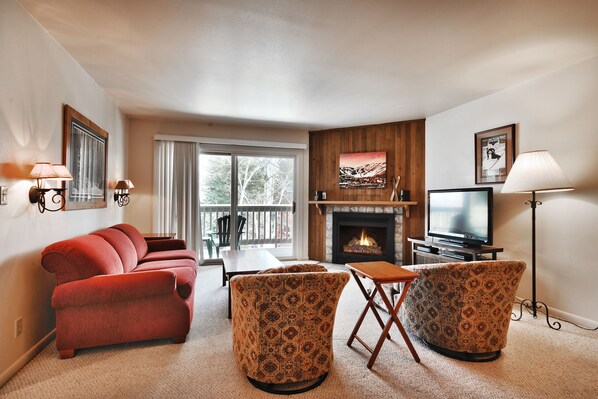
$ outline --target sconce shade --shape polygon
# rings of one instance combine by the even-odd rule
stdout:
[[[30,173],[29,178],[34,179],[66,180],[73,180],[73,178],[66,167],[67,166],[56,164],[52,164],[45,162],[37,162]]]
[[[518,156],[511,170],[501,191],[503,193],[514,193],[519,192],[524,193],[573,190],[573,186],[564,174],[557,163],[548,151],[541,150],[522,153]]]
[[[53,164],[51,166],[54,170],[57,176],[57,177],[53,179],[57,180],[73,180],[72,176],[68,170],[65,165]]]
[[[129,180],[121,180],[119,181],[118,181],[115,187],[116,190],[126,190],[134,188],[134,187],[133,183]]]
[[[30,173],[29,178],[34,179],[54,179],[58,177],[57,173],[50,163],[46,162],[37,162]]]

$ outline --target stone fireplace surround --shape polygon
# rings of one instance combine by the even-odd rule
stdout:
[[[333,212],[376,213],[383,213],[394,214],[395,227],[394,236],[395,264],[402,265],[403,257],[403,213],[404,211],[402,207],[365,206],[346,206],[328,205],[326,208],[326,223],[325,246],[325,258],[326,262],[332,262],[332,253],[333,217]]]

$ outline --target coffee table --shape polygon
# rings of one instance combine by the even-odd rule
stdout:
[[[386,338],[390,339],[389,331],[393,323],[396,325],[416,362],[419,363],[420,359],[397,315],[399,309],[412,282],[420,275],[384,261],[371,262],[349,263],[346,265],[350,270],[367,302],[367,303],[355,326],[347,343],[349,347],[355,338],[372,354],[366,366],[371,369],[377,357]],[[375,317],[383,330],[374,349],[370,348],[357,334],[360,327],[367,313],[371,309]],[[380,284],[390,284],[399,282],[405,283],[399,299],[393,309],[390,301]],[[376,309],[373,300],[377,293],[379,293],[390,315],[389,320],[384,324],[380,315]],[[369,295],[360,280],[360,277],[371,279],[375,285],[375,289]]]
[[[229,280],[228,291],[228,318],[231,319],[231,296],[230,279],[236,275],[250,274],[254,274],[262,270],[282,266],[282,263],[268,251],[263,249],[248,249],[244,250],[225,250],[220,253],[223,261],[223,279]]]

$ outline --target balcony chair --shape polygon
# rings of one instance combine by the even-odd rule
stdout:
[[[264,270],[254,275],[239,275],[231,278],[233,347],[237,363],[255,387],[270,393],[289,394],[304,392],[321,384],[327,376],[333,359],[333,344],[332,335],[337,305],[341,294],[349,279],[349,274],[345,272],[328,272],[324,266],[316,264],[301,264]]]
[[[231,233],[230,234],[231,227],[231,221],[230,215],[226,215],[217,219],[217,231],[211,234],[212,243],[212,247],[216,247],[217,257],[219,257],[220,248],[224,247],[228,247],[232,244],[230,243]],[[243,230],[247,219],[239,214],[237,218],[238,223],[237,234],[237,249],[240,249],[240,238],[243,233]]]

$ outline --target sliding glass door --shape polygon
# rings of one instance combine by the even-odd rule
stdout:
[[[245,220],[245,229],[240,240],[241,248],[268,248],[276,257],[291,257],[293,253],[294,185],[294,160],[290,158],[267,156],[237,156],[237,181],[236,206],[240,221]]]
[[[200,156],[200,166],[201,214],[203,231],[204,259],[217,259],[222,249],[232,249],[265,248],[280,258],[291,258],[296,256],[294,241],[296,221],[295,214],[296,160],[294,156],[283,156],[254,150],[239,153],[203,152]]]

